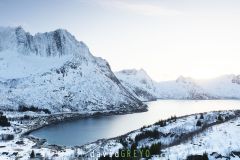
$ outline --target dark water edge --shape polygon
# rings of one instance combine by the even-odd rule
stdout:
[[[22,136],[28,136],[33,132],[45,127],[62,123],[67,122],[90,118],[103,117],[117,115],[121,115],[132,114],[136,113],[147,112],[148,110],[148,106],[144,104],[144,105],[141,106],[141,108],[134,108],[134,110],[130,110],[124,111],[125,110],[119,111],[101,112],[98,111],[93,113],[80,113],[76,112],[72,113],[68,113],[67,112],[68,116],[66,116],[66,113],[54,114],[52,114],[48,116],[41,117],[37,117],[38,120],[38,118],[45,119],[45,120],[47,123],[37,125],[31,126],[32,128],[22,134]],[[148,102],[150,102],[149,100]]]
[[[92,115],[85,118],[81,118],[78,120],[74,119],[74,121],[64,121],[55,125],[51,125],[45,128],[36,131],[32,133],[33,136],[47,139],[48,143],[52,144],[56,144],[70,146],[81,145],[95,141],[99,139],[107,139],[125,134],[133,130],[140,128],[145,125],[150,125],[161,119],[165,119],[170,117],[174,115],[178,116],[190,115],[196,113],[212,111],[225,110],[240,109],[240,101],[230,100],[206,100],[202,101],[190,100],[192,101],[184,100],[160,100],[162,101],[148,102],[149,108],[148,112],[133,112],[136,114],[130,114],[120,113],[114,114],[108,113]]]

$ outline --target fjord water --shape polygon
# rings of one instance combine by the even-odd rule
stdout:
[[[78,146],[104,138],[109,138],[118,136],[126,133],[133,130],[140,128],[145,125],[150,125],[161,119],[165,119],[170,117],[174,115],[179,116],[202,112],[222,110],[236,109],[240,109],[240,101],[234,100],[202,100],[198,101],[190,100],[157,100],[159,101],[147,102],[149,107],[147,112],[123,115],[101,116],[92,118],[88,118],[56,124],[42,128],[42,129],[32,132],[32,135],[41,138],[45,138],[49,144],[54,144],[70,146]]]

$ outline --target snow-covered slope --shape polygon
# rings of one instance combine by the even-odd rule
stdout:
[[[206,92],[206,93],[211,95],[217,98],[226,99],[240,99],[240,75],[225,75],[223,76],[209,80],[199,81],[198,83]]]
[[[127,150],[137,150],[138,157],[143,157],[140,152],[144,153],[144,148],[150,150],[151,155],[149,154],[147,159],[156,160],[168,159],[173,160],[189,160],[202,159],[200,158],[190,158],[188,157],[206,154],[206,155],[210,160],[221,159],[240,159],[239,133],[240,129],[240,125],[239,110],[231,110],[227,111],[218,111],[196,114],[179,117],[172,117],[166,120],[161,120],[152,125],[144,126],[141,128],[130,132],[121,136],[109,139],[100,140],[93,143],[87,144],[81,147],[81,152],[86,160],[90,153],[84,150],[90,150],[96,154],[100,153],[103,157],[107,155],[113,156],[121,153],[118,149]],[[151,149],[155,144],[159,144],[158,153]],[[125,154],[119,154],[119,156],[123,158]],[[135,154],[131,154],[133,158]]]
[[[187,77],[181,76],[175,80],[171,81],[156,82],[151,79],[144,70],[137,70],[131,69],[133,70],[125,70],[115,73],[118,78],[130,92],[140,99],[145,101],[149,100],[153,100],[157,98],[162,99],[233,99],[240,99],[240,75],[227,75],[220,77],[212,79],[204,80],[197,80]]]
[[[63,111],[125,111],[142,110],[144,108],[141,102],[125,89],[112,72],[108,63],[104,60],[93,56],[86,45],[82,42],[77,41],[72,35],[65,30],[59,29],[55,31],[46,33],[39,33],[33,36],[26,32],[20,27],[15,28],[0,28],[0,104],[1,108],[12,109],[17,109],[19,105],[32,106],[49,109],[54,112]]]
[[[190,78],[181,76],[174,81],[169,81],[161,82],[157,83],[156,89],[157,87],[157,92],[158,98],[165,99],[209,99],[214,98],[210,95],[205,93],[205,91],[200,87],[196,81]]]
[[[228,159],[235,160],[240,159],[239,148],[240,150],[239,143],[240,138],[238,134],[240,130],[239,123],[240,123],[240,119],[239,117],[235,119],[230,121],[213,127],[200,134],[183,144],[178,145],[168,148],[165,153],[169,159],[180,159],[180,157],[187,157],[187,155],[201,155],[205,153],[207,153],[210,160],[221,159]]]
[[[120,81],[130,92],[141,100],[146,101],[150,100],[154,100],[157,98],[156,95],[156,87],[155,83],[148,75],[143,69],[139,70],[131,69],[133,70],[123,70],[115,73],[115,74]]]
[[[172,81],[156,82],[152,80],[144,70],[137,70],[131,69],[133,70],[125,70],[117,72],[115,74],[125,87],[133,94],[141,100],[145,101],[154,100],[158,98],[161,99],[210,99],[211,97],[212,96],[206,94],[203,90],[193,79],[180,76],[176,81]]]
[[[183,98],[184,93],[187,93],[185,97],[185,98],[189,99],[240,99],[240,76],[238,75],[225,75],[223,76],[211,79],[199,80],[194,79],[190,78],[186,78],[181,76],[174,82],[166,82],[165,84],[162,82],[158,83],[159,85],[158,90],[160,93],[166,91],[168,91],[168,93],[174,93],[175,89],[175,93],[180,93],[176,91],[183,91],[183,93],[178,95],[172,96],[175,97]],[[169,91],[170,88],[173,88],[173,90]],[[162,88],[160,87],[164,86],[167,88]],[[161,94],[164,95],[168,95],[165,93]],[[166,84],[168,84],[168,87],[166,87]],[[176,86],[176,88],[173,87]]]

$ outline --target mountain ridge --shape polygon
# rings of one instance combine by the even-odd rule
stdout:
[[[121,82],[127,86],[128,90],[132,90],[133,94],[138,89],[140,93],[147,93],[140,96],[136,94],[134,95],[143,101],[147,101],[157,99],[193,99],[197,100],[206,99],[240,99],[240,76],[232,74],[230,75],[224,75],[216,78],[205,80],[197,80],[190,77],[179,76],[176,80],[168,81],[157,82],[152,80],[150,76],[144,70],[145,76],[139,76],[142,71],[134,69],[132,70],[126,70],[115,72],[116,76],[120,79]],[[141,83],[143,79],[151,85],[151,88],[144,87]]]
[[[0,106],[6,109],[11,108],[17,111],[19,105],[24,105],[28,107],[33,106],[41,108],[47,108],[53,112],[68,111],[90,112],[93,111],[101,112],[105,111],[121,111],[126,112],[146,110],[146,106],[123,87],[111,70],[110,66],[107,61],[101,58],[93,56],[86,45],[82,42],[77,41],[70,33],[65,30],[59,29],[52,32],[38,33],[33,36],[26,32],[20,27],[13,28],[9,27],[0,29],[0,81]]]

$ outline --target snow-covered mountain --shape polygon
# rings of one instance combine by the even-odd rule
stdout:
[[[210,95],[205,93],[205,92],[198,84],[194,79],[186,77],[180,76],[175,81],[171,81],[159,82],[156,87],[157,89],[157,94],[158,98],[165,99],[209,99],[214,98]]]
[[[155,82],[149,77],[145,71],[141,70],[136,70],[125,70],[115,73],[118,78],[130,92],[140,99],[145,101],[152,100],[157,98],[162,99],[240,99],[240,76],[234,75],[227,75],[220,77],[212,79],[204,80],[197,80],[187,77],[181,76],[175,80],[171,81]]]
[[[24,31],[21,27],[12,28],[10,27],[6,28],[2,27],[0,30],[0,105],[2,109],[17,109],[19,105],[32,106],[42,108],[46,108],[54,112],[63,111],[80,111],[84,112],[89,111],[126,111],[141,110],[146,107],[139,100],[126,90],[112,72],[109,65],[105,60],[93,56],[86,45],[82,42],[77,41],[70,33],[65,30],[59,29],[52,32],[43,33],[39,33],[33,36],[29,33]]]
[[[143,69],[139,70],[131,69],[133,70],[125,70],[117,72],[115,74],[124,86],[133,94],[141,100],[146,101],[158,99],[209,99],[211,95],[206,95],[200,86],[197,85],[193,79],[180,76],[176,81],[172,81],[156,82],[151,79],[147,73]]]
[[[224,99],[240,99],[240,75],[235,75],[231,74],[233,75],[226,75],[212,79],[208,80],[200,81],[197,83],[205,90],[207,94],[211,95],[217,98]]]
[[[157,98],[156,95],[156,85],[155,83],[148,75],[143,69],[137,70],[133,69],[131,70],[124,70],[117,72],[115,72],[115,74],[120,81],[130,92],[141,100],[143,101],[154,100]]]

